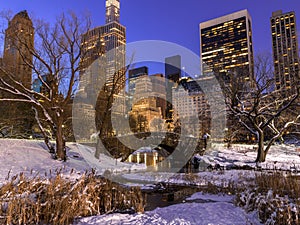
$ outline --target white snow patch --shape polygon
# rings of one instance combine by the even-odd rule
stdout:
[[[205,193],[205,194],[201,192],[198,192],[192,195],[192,196],[187,198],[186,200],[192,201],[195,200],[207,200],[215,202],[224,202],[233,203],[234,201],[235,196],[231,195],[222,195],[224,194],[217,195],[209,194]]]
[[[94,156],[95,149],[87,146],[74,143],[67,143],[68,151],[67,149],[68,160],[64,162],[52,159],[51,155],[43,141],[39,140],[7,139],[0,139],[0,185],[11,178],[13,176],[22,172],[28,177],[33,176],[47,177],[55,175],[58,172],[67,178],[75,178],[90,170],[95,166],[97,169],[98,174],[102,174],[106,171],[115,172],[129,170],[144,169],[144,165],[138,165],[131,163],[125,163],[119,162],[112,158],[102,154],[100,156],[100,160],[96,159]]]
[[[158,208],[152,211],[146,212],[143,214],[135,214],[131,215],[127,214],[114,214],[90,217],[80,219],[79,221],[74,224],[79,225],[90,225],[99,224],[103,225],[118,224],[151,224],[155,225],[160,224],[171,225],[204,225],[211,224],[209,225],[226,224],[244,225],[247,224],[261,224],[257,219],[256,215],[248,214],[240,208],[235,206],[231,203],[223,202],[217,202],[215,203],[186,203],[178,204],[162,208]]]

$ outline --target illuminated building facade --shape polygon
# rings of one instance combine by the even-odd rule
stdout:
[[[139,67],[134,69],[129,70],[128,75],[128,105],[130,109],[131,107],[135,93],[136,87],[136,82],[138,81],[139,77],[141,77],[145,75],[148,75],[148,67],[144,66],[143,67]]]
[[[79,104],[85,104],[85,109],[78,113],[83,115],[74,119],[86,118],[87,121],[91,120],[88,124],[95,124],[95,117],[93,120],[90,115],[98,113],[96,117],[100,115],[106,115],[107,106],[113,102],[114,108],[110,116],[124,116],[125,112],[125,56],[126,34],[126,28],[120,24],[120,0],[105,0],[106,12],[106,23],[102,26],[95,27],[82,35],[81,44],[80,73],[80,86],[77,95],[77,99],[80,99]],[[102,134],[109,135],[116,134],[115,130],[112,133],[110,128],[107,128],[108,130]],[[93,133],[87,133],[89,134],[80,138],[87,138]],[[94,101],[102,103],[98,105]],[[89,116],[84,115],[86,112]],[[94,107],[87,106],[89,105]]]
[[[194,80],[188,77],[184,77],[179,80],[179,85],[172,88],[172,94],[173,96],[172,103],[174,107],[173,118],[173,122],[180,121],[184,121],[185,126],[184,128],[191,134],[196,137],[206,132],[210,133],[210,129],[211,115],[210,107],[206,96],[203,90],[199,85],[204,86],[206,82],[207,77],[202,77],[198,79]]]
[[[16,81],[20,82],[28,89],[32,89],[32,70],[30,66],[33,62],[33,56],[31,52],[34,47],[34,29],[33,24],[26,10],[18,12],[8,23],[8,27],[5,31],[3,58],[1,67]],[[2,131],[2,136],[17,135],[22,134],[22,137],[29,137],[32,133],[32,127],[34,123],[34,116],[30,104],[23,102],[15,102],[11,101],[4,104],[2,102],[0,109],[0,119],[3,124],[3,127],[10,132]],[[0,98],[7,98],[12,99],[18,97],[7,92],[0,91]],[[11,82],[8,78],[6,81]],[[3,75],[1,71],[0,76]],[[5,75],[3,79],[6,79]]]
[[[164,123],[163,118],[165,117],[166,103],[166,96],[165,79],[162,74],[156,74],[149,76],[146,74],[140,74],[135,80],[135,88],[131,108],[129,115],[137,121],[137,131],[160,131]]]
[[[81,72],[82,75],[88,67],[95,61],[100,57],[104,55],[105,51],[105,44],[104,39],[102,35],[102,33],[99,29],[100,27],[93,29],[84,34],[81,41],[81,46],[82,56],[80,60]]]
[[[106,24],[113,22],[115,22],[119,23],[120,21],[120,0],[106,0]]]
[[[152,74],[154,75],[150,75],[150,77],[152,84],[152,92],[155,97],[156,95],[156,107],[160,109],[162,117],[163,118],[165,119],[166,117],[166,109],[167,105],[166,96],[167,95],[166,88],[166,83],[167,81],[163,75],[164,74]]]
[[[81,95],[86,96],[87,99],[96,99],[104,85],[107,91],[113,91],[113,100],[116,104],[116,108],[114,112],[120,115],[124,115],[125,111],[125,95],[124,91],[125,83],[125,57],[126,35],[126,28],[119,23],[120,19],[120,0],[106,0],[106,24],[90,30],[82,36],[81,46],[82,56],[80,61],[81,87],[85,89],[79,90]]]
[[[247,10],[243,10],[217,18],[204,22],[200,23],[200,46],[201,66],[202,74],[207,75],[214,73],[215,75],[224,74],[235,73],[243,77],[247,81],[254,79],[253,70],[253,57],[252,34],[252,20]]]
[[[291,94],[296,90],[292,87],[295,87],[294,83],[297,77],[299,78],[299,57],[298,50],[299,52],[298,43],[296,25],[296,20],[295,13],[293,12],[282,13],[282,9],[272,13],[272,17],[270,19],[271,24],[272,40],[273,53],[274,67],[275,77],[276,89],[281,91],[281,93]]]
[[[81,73],[97,59],[105,53],[105,58],[103,58],[105,66],[105,82],[107,86],[111,86],[115,85],[115,80],[116,75],[120,76],[122,77],[117,79],[119,83],[125,83],[125,75],[124,71],[125,65],[125,56],[126,34],[126,28],[119,23],[120,19],[120,0],[106,0],[106,24],[102,26],[97,27],[84,34],[82,38],[81,46],[82,50],[81,67]]]

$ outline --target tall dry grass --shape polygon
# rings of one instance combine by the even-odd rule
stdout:
[[[248,188],[247,190],[237,194],[236,203],[240,206],[244,208],[248,211],[257,211],[260,219],[264,224],[272,225],[279,224],[296,225],[300,224],[300,181],[298,177],[290,173],[285,174],[285,173],[275,171],[271,173],[261,173],[257,174],[254,180],[254,185]]]
[[[280,196],[284,196],[288,195],[291,199],[296,199],[300,198],[300,177],[292,174],[293,173],[286,173],[274,171],[275,172],[267,173],[260,173],[256,174],[255,178],[255,182],[257,189],[258,192],[265,193],[269,191],[270,189],[272,190],[274,194],[276,194]]]
[[[71,224],[75,218],[102,214],[119,211],[126,211],[143,212],[144,208],[144,203],[141,190],[137,187],[125,188],[106,179],[97,177],[94,173],[87,173],[75,181],[71,181],[64,178],[59,173],[54,177],[49,179],[33,178],[27,178],[22,173],[12,178],[12,180],[0,188],[0,224]]]

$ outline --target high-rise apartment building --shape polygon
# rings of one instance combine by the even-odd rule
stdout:
[[[202,74],[206,75],[214,73],[217,76],[222,74],[226,76],[226,74],[233,73],[245,79],[245,81],[254,79],[253,70],[253,57],[252,34],[252,20],[247,10],[243,10],[217,18],[204,22],[200,23],[200,48],[201,66]]]
[[[298,50],[299,52],[298,43],[296,25],[296,20],[295,13],[293,12],[282,13],[282,9],[272,13],[272,17],[270,19],[271,25],[272,39],[273,55],[274,65],[275,79],[276,89],[281,91],[281,93],[286,94],[290,94],[295,91],[295,87],[296,78],[299,77],[299,57]]]
[[[119,116],[123,117],[125,114],[125,56],[126,34],[126,28],[120,24],[120,0],[105,0],[106,14],[105,24],[92,29],[82,35],[81,44],[80,73],[80,86],[76,96],[78,108],[84,106],[83,109],[78,111],[74,120],[84,121],[87,133],[83,132],[79,138],[87,138],[101,128],[104,130],[101,136],[109,136],[117,134],[118,131],[114,130],[109,124],[105,122],[104,129],[101,125],[98,121],[107,120],[106,115],[112,116]],[[107,106],[111,107],[113,101],[114,109],[107,112]],[[96,127],[94,126],[95,121],[96,116]]]
[[[26,10],[25,10],[16,14],[13,19],[9,21],[8,27],[5,31],[5,39],[3,61],[3,65],[12,75],[16,80],[21,82],[24,86],[30,89],[32,80],[32,71],[29,65],[32,63],[33,57],[30,52],[30,48],[34,49],[34,28],[31,20]]]

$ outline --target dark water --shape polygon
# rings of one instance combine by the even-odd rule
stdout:
[[[153,210],[158,207],[164,207],[180,203],[187,202],[185,199],[195,193],[201,191],[199,187],[190,186],[168,185],[168,186],[156,189],[148,190],[143,190],[143,191],[146,201],[145,211],[149,211]]]

